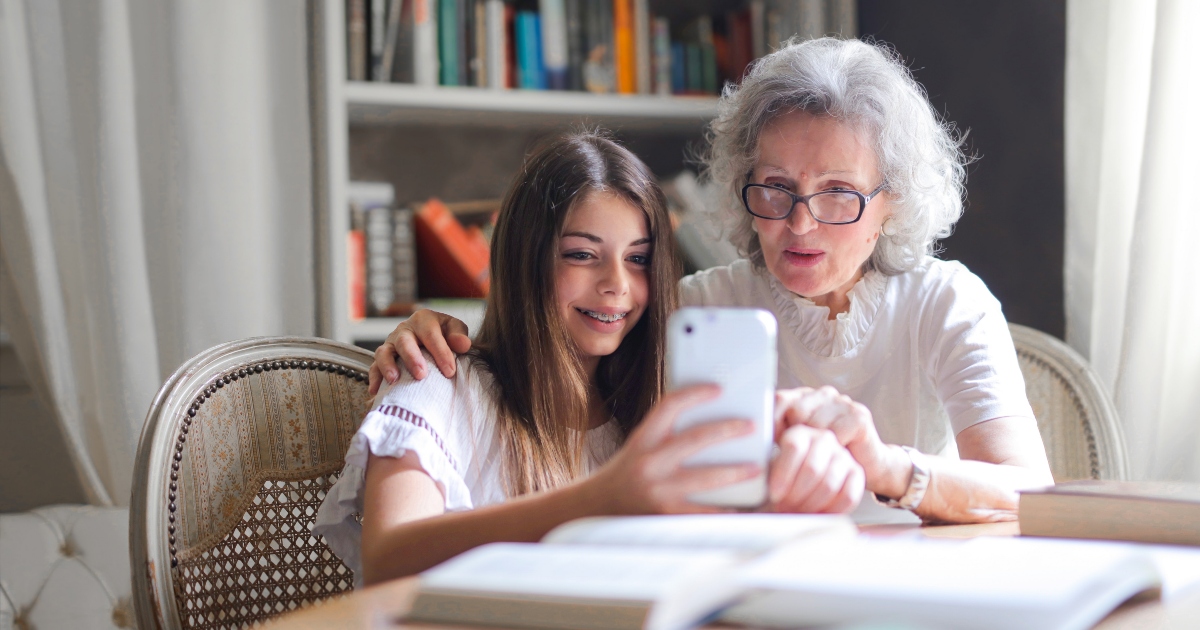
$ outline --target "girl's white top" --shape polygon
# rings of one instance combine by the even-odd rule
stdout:
[[[445,511],[463,511],[504,501],[507,497],[503,477],[503,449],[495,428],[495,405],[492,376],[465,356],[459,358],[455,376],[449,379],[433,368],[423,380],[415,380],[406,373],[395,384],[383,387],[350,444],[341,476],[329,491],[318,512],[313,529],[355,575],[356,586],[361,586],[361,526],[364,480],[369,454],[399,458],[412,451],[427,474],[435,481],[444,498]],[[609,459],[623,443],[623,434],[614,420],[588,432],[586,439],[588,469],[593,469]],[[427,365],[435,365],[426,353]]]
[[[779,388],[832,386],[870,408],[880,437],[886,443],[912,446],[925,453],[958,457],[954,435],[979,422],[1000,417],[1022,417],[1034,422],[1011,336],[1000,305],[981,280],[959,263],[926,257],[914,270],[892,277],[871,270],[851,289],[849,311],[829,320],[829,309],[793,293],[766,270],[756,270],[747,259],[694,274],[680,281],[682,303],[688,306],[758,307],[771,311],[779,322],[778,383]]]

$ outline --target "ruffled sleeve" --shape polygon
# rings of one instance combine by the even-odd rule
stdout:
[[[460,364],[454,379],[448,379],[435,369],[423,380],[417,381],[406,375],[394,385],[383,390],[351,441],[340,478],[328,492],[318,512],[313,529],[314,534],[324,537],[326,544],[356,574],[356,584],[361,585],[361,519],[366,466],[370,455],[400,458],[410,452],[416,455],[422,468],[437,484],[443,495],[446,512],[468,510],[474,507],[470,490],[464,479],[475,439],[469,411],[471,405],[469,368],[465,361]]]

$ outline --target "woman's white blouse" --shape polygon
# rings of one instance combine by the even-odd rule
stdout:
[[[914,270],[893,277],[870,271],[851,289],[849,311],[829,320],[829,310],[789,291],[770,272],[756,270],[747,259],[685,277],[680,283],[683,305],[754,307],[770,310],[779,322],[779,388],[832,386],[869,407],[883,442],[914,447],[923,452],[958,457],[954,435],[979,422],[1000,417],[1034,417],[1026,397],[1024,381],[1001,307],[980,279],[959,263],[926,257]]]
[[[446,512],[468,510],[504,501],[507,497],[502,476],[503,449],[495,428],[495,405],[490,374],[463,355],[453,378],[446,378],[435,368],[420,382],[405,373],[397,383],[381,388],[372,408],[351,440],[341,477],[329,491],[318,512],[313,529],[355,575],[356,586],[361,586],[361,523],[364,480],[369,454],[399,458],[411,451],[442,492]],[[599,466],[614,454],[624,439],[615,420],[588,432],[586,443],[589,469]],[[427,364],[434,365],[431,357],[426,353]]]

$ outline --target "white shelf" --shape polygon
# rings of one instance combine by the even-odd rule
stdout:
[[[477,333],[482,322],[484,311],[484,300],[440,300],[424,306],[449,315],[462,321],[467,325],[471,338]],[[401,323],[405,321],[406,317],[374,317],[361,320],[349,320],[348,329],[350,339],[357,341],[383,341]]]
[[[347,82],[343,90],[347,108],[347,119],[352,124],[441,124],[516,127],[550,127],[580,121],[591,121],[619,128],[697,130],[716,115],[717,98],[638,95],[595,94],[583,92],[530,90],[504,90],[470,87],[425,87],[408,84]]]

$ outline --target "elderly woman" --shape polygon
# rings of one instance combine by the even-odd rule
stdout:
[[[858,41],[826,38],[791,44],[757,62],[739,87],[726,88],[710,132],[709,175],[726,190],[733,224],[732,237],[746,259],[684,278],[679,285],[684,305],[757,307],[771,311],[779,322],[779,386],[800,388],[780,394],[797,399],[786,421],[832,429],[866,472],[866,488],[887,504],[907,508],[929,521],[971,522],[1015,519],[1018,489],[1053,483],[1001,307],[981,280],[959,263],[934,259],[937,239],[948,236],[963,210],[964,159],[950,124],[941,123],[922,90],[892,50]],[[423,311],[397,329],[377,354],[371,380],[398,377],[395,355],[419,377],[425,370],[418,340],[440,364],[453,371],[450,346],[460,353],[470,345],[461,322]]]

